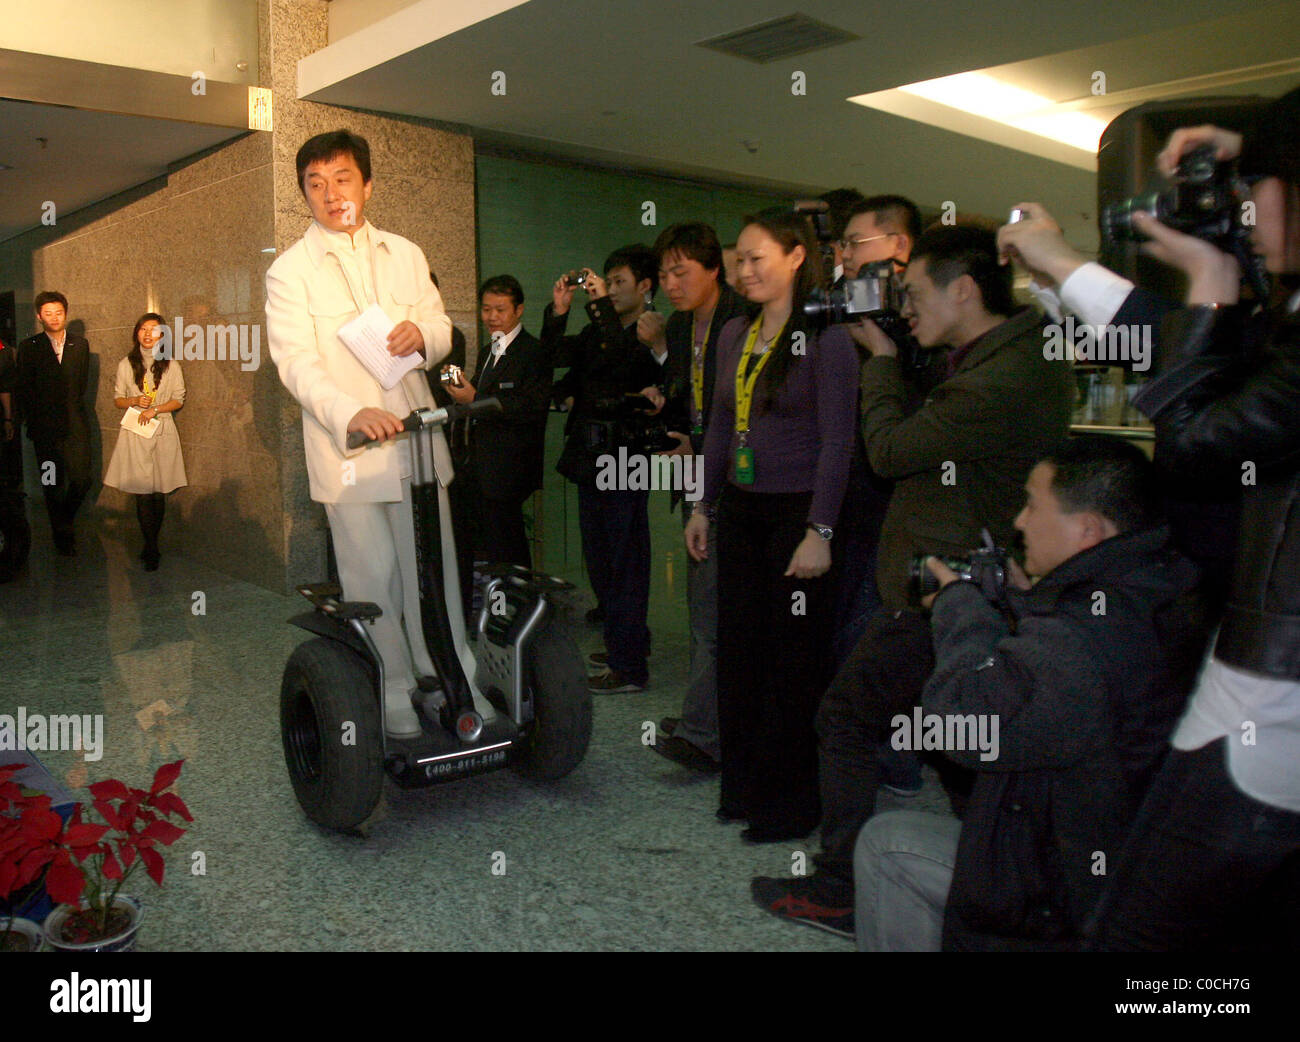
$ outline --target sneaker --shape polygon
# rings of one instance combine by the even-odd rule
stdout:
[[[855,939],[854,912],[851,895],[846,899],[841,895],[829,893],[824,881],[815,876],[783,879],[756,876],[751,882],[751,892],[754,902],[766,911],[782,919],[811,926],[850,940]]]
[[[605,667],[608,668],[608,653],[605,651],[594,652],[588,655],[588,660],[592,665]]]
[[[689,769],[704,773],[719,773],[721,764],[703,751],[685,739],[674,736],[660,737],[650,748],[665,758]]]
[[[588,679],[589,690],[595,693],[609,693],[642,692],[645,688],[645,684],[636,684],[626,680],[622,674],[614,670],[608,669],[604,672]]]

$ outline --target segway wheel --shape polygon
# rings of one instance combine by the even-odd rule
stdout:
[[[345,830],[359,827],[371,817],[383,795],[384,776],[380,711],[369,669],[359,656],[336,641],[316,637],[297,646],[283,672],[280,706],[282,739],[287,767],[297,799],[309,818],[327,828]]]
[[[26,561],[30,548],[31,535],[21,495],[0,489],[0,583],[8,582],[16,575]]]
[[[533,725],[514,764],[519,773],[540,780],[554,780],[568,775],[585,757],[592,731],[592,698],[581,653],[564,627],[555,622],[538,634],[532,643],[529,679],[534,706]]]

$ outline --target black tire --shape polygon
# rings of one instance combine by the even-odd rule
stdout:
[[[0,584],[10,581],[24,565],[29,554],[31,534],[21,494],[17,494],[7,490],[0,490]]]
[[[369,819],[382,798],[385,777],[380,712],[369,667],[356,653],[336,641],[318,637],[300,644],[292,653],[283,673],[280,704],[282,740],[287,767],[297,799],[308,817],[324,827],[343,830],[357,828]],[[350,724],[355,744],[344,744],[345,725]]]
[[[592,699],[583,658],[564,625],[557,618],[531,642],[529,680],[534,706],[534,721],[514,765],[521,774],[539,780],[555,780],[568,775],[584,758],[592,734]]]

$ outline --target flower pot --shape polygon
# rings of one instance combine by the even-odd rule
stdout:
[[[126,912],[129,918],[126,926],[107,937],[82,941],[70,941],[63,938],[64,923],[79,911],[86,910],[89,904],[83,899],[79,906],[60,905],[49,915],[44,924],[44,934],[46,942],[57,951],[74,952],[126,952],[135,950],[138,930],[142,919],[142,906],[136,898],[118,895],[114,902],[114,909]]]
[[[0,937],[4,936],[7,928],[9,931],[8,946],[2,950],[9,952],[20,951],[36,952],[40,950],[43,938],[41,925],[29,919],[23,918],[11,918],[6,916],[0,918]],[[24,940],[28,943],[25,949],[14,945],[22,945]]]

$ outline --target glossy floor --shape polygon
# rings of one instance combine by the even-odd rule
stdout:
[[[163,761],[186,758],[179,790],[196,816],[194,827],[172,850],[162,890],[140,876],[129,885],[147,906],[141,946],[148,950],[724,949],[851,950],[851,945],[817,931],[776,921],[750,903],[749,880],[755,874],[786,875],[815,842],[749,848],[739,840],[740,827],[716,824],[717,782],[671,765],[640,744],[643,725],[679,709],[687,658],[679,524],[656,495],[652,681],[645,694],[596,696],[595,734],[588,757],[573,775],[553,785],[530,784],[509,770],[411,793],[388,787],[388,817],[365,840],[326,832],[309,823],[295,801],[284,767],[278,728],[278,687],[283,662],[301,635],[285,621],[303,602],[232,580],[166,552],[158,573],[141,570],[134,519],[91,511],[79,523],[79,556],[54,557],[42,509],[31,507],[35,546],[27,570],[0,590],[4,712],[103,714],[105,731],[102,759],[88,764],[68,750],[37,754],[71,789],[108,776],[143,786]],[[588,628],[577,635],[586,652],[599,648],[599,634]],[[932,778],[914,805],[935,803]],[[669,551],[679,573],[669,578]]]

